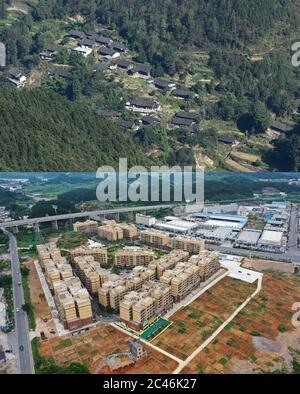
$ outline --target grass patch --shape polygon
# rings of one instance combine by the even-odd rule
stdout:
[[[10,261],[0,261],[0,272],[2,271],[9,270],[10,268]]]
[[[250,335],[255,336],[261,336],[261,334],[260,333],[256,331],[252,331],[251,333],[250,331]]]
[[[193,310],[187,317],[192,319],[196,319],[200,318],[201,314],[201,312],[196,310]]]
[[[12,283],[12,279],[11,275],[4,275],[0,276],[0,287],[4,289],[3,295],[5,300],[6,305],[7,321],[14,325],[14,311],[13,298]]]
[[[29,329],[35,330],[36,326],[35,316],[34,313],[34,307],[31,300],[29,284],[29,274],[30,270],[26,267],[21,265],[22,282],[24,294],[25,304],[24,304],[28,319]]]
[[[68,347],[72,346],[72,342],[71,339],[66,339],[62,340],[55,348],[55,351],[58,350]]]
[[[233,324],[235,323],[231,322],[225,326],[225,329],[228,331],[232,330],[230,329],[235,325]]]
[[[287,331],[288,331],[286,327],[287,326],[285,326],[282,324],[280,324],[277,329],[278,329],[279,332],[284,333]]]
[[[222,357],[219,361],[219,363],[223,365],[224,367],[226,365],[229,360],[227,357]]]

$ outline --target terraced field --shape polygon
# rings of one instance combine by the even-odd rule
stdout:
[[[300,362],[300,328],[294,328],[291,322],[293,313],[292,308],[293,303],[300,299],[300,278],[287,273],[264,272],[263,287],[258,296],[248,304],[238,316],[218,336],[205,350],[197,355],[181,373],[254,373],[271,372],[275,370],[281,370],[292,371],[293,356]]]
[[[111,373],[105,362],[106,357],[114,353],[129,352],[129,342],[130,336],[127,335],[106,324],[99,324],[88,332],[77,336],[70,336],[58,337],[41,342],[39,349],[41,356],[54,359],[57,364],[66,366],[73,362],[86,363],[89,368],[91,373]],[[114,371],[117,373],[135,374],[152,373],[171,373],[177,366],[177,362],[156,351],[148,347],[149,356],[141,359],[136,363],[124,368]]]
[[[256,284],[249,284],[230,278],[226,277],[194,301],[189,305],[182,308],[173,315],[170,320],[174,323],[151,343],[155,345],[177,357],[184,360],[213,333],[256,288]]]

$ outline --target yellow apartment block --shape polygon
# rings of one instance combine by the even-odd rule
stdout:
[[[93,256],[78,256],[74,257],[74,264],[76,273],[84,284],[87,289],[92,295],[96,295],[99,289],[106,280],[108,279],[110,272],[108,269],[101,268],[99,262],[95,261]]]
[[[138,237],[138,232],[137,227],[133,224],[121,223],[117,225],[123,230],[123,234],[124,238],[131,239],[137,239]]]
[[[113,274],[108,276],[108,280],[103,283],[98,292],[98,296],[99,302],[103,307],[108,308],[115,310],[119,310],[119,306],[125,295],[131,291],[136,291],[141,289],[144,282],[155,278],[155,271],[149,269],[149,268],[141,266],[137,266],[129,273],[122,273],[119,275]]]
[[[153,269],[156,271],[156,275],[159,280],[160,278],[166,270],[175,268],[176,264],[180,262],[186,261],[189,257],[189,253],[187,251],[179,250],[173,250],[168,254],[163,256],[159,259],[156,261],[154,261],[149,264],[149,268]]]
[[[123,230],[119,227],[112,225],[103,225],[98,228],[98,233],[99,237],[110,241],[115,241],[122,240],[123,238]]]
[[[127,325],[135,329],[141,329],[145,323],[148,323],[155,318],[164,313],[172,307],[171,289],[168,285],[155,281],[149,281],[144,283],[140,292],[133,291],[125,295],[120,304],[120,317],[122,321],[126,322]]]
[[[201,281],[205,281],[220,269],[219,254],[219,252],[215,251],[211,252],[207,251],[204,251],[200,253],[200,254],[192,256],[189,260],[190,264],[194,264],[198,267],[199,271],[199,275],[201,279]]]
[[[60,293],[58,297],[58,302],[59,304],[58,309],[60,313],[61,319],[61,320],[65,321],[69,323],[76,321],[78,319],[76,311],[75,302],[72,296],[72,295],[67,292],[65,293]]]
[[[189,254],[197,254],[205,250],[204,249],[205,244],[204,240],[199,239],[190,237],[186,237],[178,236],[172,239],[172,246],[174,249],[178,249],[183,250],[189,252]]]
[[[86,324],[91,322],[92,318],[92,311],[91,304],[88,292],[85,288],[82,288],[80,280],[75,277],[73,277],[66,280],[62,280],[58,281],[53,284],[54,288],[54,297],[62,322],[64,320],[66,328],[69,328],[70,324],[75,322],[79,320]]]
[[[60,258],[61,258],[61,253],[59,249],[57,247],[55,242],[49,242],[49,243],[38,245],[36,246],[38,254],[38,259],[43,269],[44,267],[44,261],[50,259],[56,261]]]
[[[140,266],[138,266],[133,268],[133,274],[139,276],[137,277],[141,278],[143,284],[146,281],[151,281],[156,279],[156,275],[155,270],[151,269],[148,265],[148,267]]]
[[[137,239],[138,237],[138,232],[136,226],[133,224],[122,223],[118,223],[114,220],[104,220],[99,228],[98,226],[98,233],[99,237],[107,240],[114,241],[120,240],[124,238],[133,239]]]
[[[171,294],[173,298],[174,302],[178,302],[182,300],[188,293],[200,283],[199,271],[197,266],[194,265],[187,262],[181,262],[183,263],[178,263],[174,269],[165,271],[160,279],[161,282],[166,284],[171,287]]]
[[[148,296],[141,298],[137,303],[135,303],[132,308],[133,321],[138,323],[143,324],[143,322],[150,321],[155,317],[155,301],[152,297]]]
[[[153,251],[148,250],[137,247],[126,247],[116,252],[115,257],[114,263],[116,267],[123,268],[131,268],[137,266],[143,265],[147,265],[155,259],[155,255]]]
[[[141,230],[141,241],[145,243],[153,245],[155,247],[170,247],[170,234],[166,232],[160,231],[143,230],[142,232]]]
[[[74,261],[74,258],[78,256],[85,256],[90,255],[88,256],[93,256],[95,261],[99,262],[101,264],[106,265],[107,263],[107,248],[103,247],[98,247],[90,248],[85,246],[81,246],[76,248],[72,250],[71,251],[72,260]]]
[[[89,220],[84,221],[86,222],[77,222],[73,224],[73,230],[76,232],[81,232],[86,234],[93,233],[97,233],[98,228],[98,224],[97,221]]]

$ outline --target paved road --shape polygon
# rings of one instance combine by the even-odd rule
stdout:
[[[29,329],[27,315],[21,308],[24,303],[24,299],[23,286],[18,286],[21,281],[20,264],[18,254],[17,244],[15,236],[9,232],[5,231],[9,238],[9,243],[11,260],[12,268],[13,290],[14,301],[15,319],[15,330],[17,345],[18,354],[16,354],[18,360],[18,364],[19,370],[21,374],[33,374],[34,372],[31,345],[29,337]],[[23,346],[23,351],[20,350],[20,346]],[[19,308],[19,312],[15,311]]]
[[[50,222],[58,220],[62,220],[73,219],[84,217],[88,217],[100,215],[105,215],[122,213],[144,211],[165,208],[170,208],[176,206],[173,204],[161,204],[159,205],[154,205],[131,207],[119,208],[102,210],[88,211],[76,213],[71,213],[59,215],[47,216],[36,218],[20,220],[11,221],[7,222],[0,222],[0,228],[10,228],[18,226],[29,225],[33,225],[39,223]]]
[[[289,230],[288,244],[288,248],[289,252],[297,252],[297,250],[299,255],[300,253],[300,252],[297,248],[297,237],[298,239],[297,225],[298,217],[297,219],[298,213],[298,207],[294,204],[291,211],[290,225]]]
[[[275,253],[260,251],[244,249],[236,248],[228,246],[223,246],[206,243],[206,249],[211,250],[215,250],[225,254],[230,254],[248,257],[258,257],[267,260],[269,259],[281,262],[287,262],[300,263],[300,255],[299,251],[295,250],[290,250],[285,253]]]

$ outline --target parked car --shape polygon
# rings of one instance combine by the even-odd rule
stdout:
[[[20,345],[19,349],[21,350],[19,351],[23,351],[24,350],[24,346],[22,345]]]

